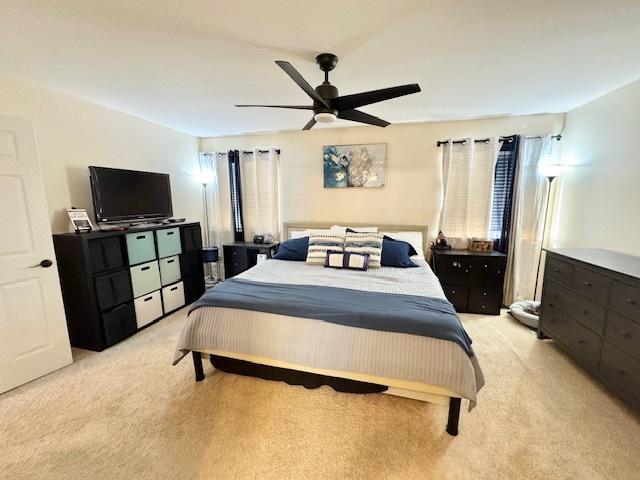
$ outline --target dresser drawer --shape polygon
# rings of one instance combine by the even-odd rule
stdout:
[[[544,287],[544,292],[543,303],[552,305],[566,313],[599,335],[603,335],[605,326],[606,308],[593,302],[582,296],[554,282],[546,277]]]
[[[108,270],[123,267],[125,263],[124,261],[121,237],[117,236],[98,239],[93,239],[88,241],[89,253],[89,260],[91,271],[97,273]]]
[[[435,257],[435,272],[442,284],[461,285],[468,285],[469,279],[469,259],[463,256],[439,255]]]
[[[605,336],[607,340],[640,360],[640,324],[624,317],[613,312],[609,312],[607,319],[607,326]]]
[[[611,308],[631,318],[640,322],[640,288],[635,287],[618,281],[613,281],[611,294],[610,305]]]
[[[165,313],[171,312],[185,305],[185,299],[183,283],[181,282],[175,283],[177,284],[167,286],[162,289],[162,294],[164,310]]]
[[[457,312],[465,312],[467,308],[468,292],[468,287],[464,286],[459,286],[443,285],[443,289],[446,297],[453,305]]]
[[[502,289],[495,287],[472,287],[469,288],[468,311],[472,313],[478,313],[494,315],[500,314],[500,310],[502,293]]]
[[[605,340],[603,347],[601,363],[599,372],[601,380],[617,392],[625,399],[637,409],[640,408],[640,361],[630,356]]]
[[[608,304],[611,287],[611,279],[608,277],[585,268],[575,266],[574,269],[571,284],[572,288],[579,293],[586,296],[592,300],[602,304]]]
[[[160,270],[161,282],[163,286],[173,283],[177,282],[181,277],[180,261],[179,256],[174,256],[170,257],[159,259],[159,266]]]
[[[134,306],[133,302],[129,302],[113,309],[108,312],[103,313],[102,317],[104,329],[106,346],[110,346],[131,335],[136,332],[137,328]]]
[[[158,248],[158,258],[163,258],[180,254],[182,251],[181,245],[180,230],[179,228],[173,228],[169,229],[156,230],[156,236]]]
[[[570,285],[573,273],[573,265],[567,262],[560,260],[553,256],[547,256],[545,271],[545,275],[562,284],[566,285]]]
[[[133,298],[128,271],[126,270],[121,270],[116,272],[99,276],[95,278],[95,289],[98,306],[102,311],[110,309],[119,304],[129,301]]]
[[[133,288],[133,296],[138,297],[146,294],[152,291],[160,289],[161,285],[159,270],[157,260],[140,265],[134,266],[130,268],[132,288]]]
[[[141,328],[147,325],[163,315],[163,311],[160,290],[157,290],[134,300],[137,327]]]
[[[243,272],[248,269],[248,264],[246,254],[246,249],[238,247],[231,247],[224,247],[224,252],[225,278],[230,278]]]
[[[544,307],[541,319],[541,327],[544,333],[550,336],[579,363],[586,369],[593,373],[597,372],[599,364],[600,353],[602,342],[602,338],[583,326],[561,311],[547,305]]]
[[[505,257],[476,257],[471,259],[469,267],[469,279],[470,285],[483,286],[488,286],[503,287]]]
[[[127,254],[128,254],[129,265],[134,265],[154,260],[156,256],[153,233],[152,231],[131,233],[126,235]]]

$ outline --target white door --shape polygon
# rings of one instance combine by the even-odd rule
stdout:
[[[30,121],[0,115],[0,393],[4,392],[69,364],[72,360],[49,222],[48,212],[32,126]]]

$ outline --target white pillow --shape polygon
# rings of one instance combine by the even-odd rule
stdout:
[[[404,241],[410,244],[416,250],[417,254],[420,258],[424,259],[425,257],[423,249],[423,237],[422,232],[418,231],[407,231],[403,232],[383,232],[383,234],[393,239],[398,240]]]
[[[378,227],[349,227],[337,225],[333,225],[330,230],[339,231],[342,233],[346,233],[347,228],[355,231],[361,233],[377,233],[378,231]]]
[[[310,230],[297,230],[295,231],[291,231],[290,234],[290,239],[296,239],[306,237],[310,236],[309,235]]]

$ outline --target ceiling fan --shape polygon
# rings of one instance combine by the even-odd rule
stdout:
[[[419,84],[411,84],[399,86],[342,96],[338,96],[338,89],[329,82],[329,72],[334,69],[338,61],[338,57],[330,53],[322,53],[316,57],[316,62],[324,73],[324,82],[314,89],[290,63],[285,61],[274,62],[285,71],[293,80],[313,101],[313,105],[234,105],[238,107],[259,107],[312,110],[315,115],[301,130],[310,130],[317,122],[326,123],[333,122],[338,118],[383,127],[389,126],[389,122],[361,111],[356,108],[402,96],[420,92]]]

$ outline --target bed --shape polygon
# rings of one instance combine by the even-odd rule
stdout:
[[[461,399],[469,399],[469,411],[476,405],[478,392],[484,383],[483,375],[466,333],[455,313],[440,312],[444,306],[450,308],[438,280],[423,257],[414,256],[417,268],[382,267],[365,271],[339,270],[298,262],[271,260],[263,262],[208,292],[192,306],[176,348],[174,365],[191,352],[197,381],[204,379],[202,356],[207,354],[215,367],[235,373],[247,374],[309,386],[329,385],[337,390],[363,393],[378,392],[420,400],[450,407],[446,431],[457,436]],[[287,239],[304,229],[325,229],[332,225],[291,223],[284,226]],[[425,245],[428,237],[426,226],[384,226],[378,226],[381,232],[420,231]],[[434,322],[419,322],[420,331],[411,326],[411,311],[422,315],[431,308]],[[448,331],[434,329],[441,317],[446,319]]]

